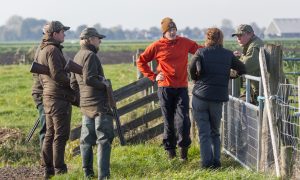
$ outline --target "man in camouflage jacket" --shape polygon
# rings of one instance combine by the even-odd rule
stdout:
[[[254,76],[260,76],[259,54],[260,47],[263,47],[264,44],[262,40],[255,35],[253,30],[251,26],[246,24],[241,24],[236,31],[232,36],[236,36],[237,37],[237,41],[242,48],[243,48],[243,52],[241,53],[237,51],[234,52],[235,55],[239,57],[241,61],[245,64],[247,72],[247,74]],[[256,104],[257,102],[257,98],[259,91],[259,83],[254,81],[251,81],[251,98],[252,103]]]

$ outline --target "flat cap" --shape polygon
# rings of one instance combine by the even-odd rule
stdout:
[[[43,31],[44,35],[45,34],[49,33],[58,32],[62,30],[66,31],[70,29],[70,27],[66,26],[65,26],[59,21],[50,21],[52,22],[48,22],[45,26],[44,24]]]
[[[243,34],[245,32],[251,33],[254,32],[251,26],[246,24],[243,24],[239,25],[235,33],[231,35],[233,36],[231,37],[235,37],[234,36]]]
[[[97,38],[102,39],[106,37],[107,36],[98,33],[96,29],[91,27],[88,27],[86,28],[82,31],[80,35],[80,39],[86,39],[90,37],[99,37]]]

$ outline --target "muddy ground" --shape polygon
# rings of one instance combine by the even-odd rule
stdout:
[[[6,166],[1,168],[0,169],[0,179],[7,180],[26,180],[39,179],[43,179],[43,172],[41,167],[26,167],[24,166],[20,167],[16,167]]]
[[[43,172],[41,167],[27,167],[23,166],[15,167],[9,166],[5,166],[0,168],[0,179],[6,180],[33,179],[42,179],[43,177]],[[21,138],[22,134],[21,134],[20,130],[16,129],[0,128],[0,148],[5,145],[6,142],[11,141],[16,141]]]

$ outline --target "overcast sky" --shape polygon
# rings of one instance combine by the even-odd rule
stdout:
[[[47,0],[9,0],[1,2],[0,19],[0,26],[5,24],[9,17],[13,15],[18,15],[24,18],[33,17],[38,19],[55,20],[59,20],[65,25],[71,26],[71,30],[75,30],[80,25],[85,24],[89,26],[100,23],[102,27],[111,27],[120,25],[125,29],[132,29],[136,28],[141,29],[148,28],[154,26],[159,27],[162,18],[167,16],[172,17],[180,30],[187,26],[192,27],[205,28],[213,26],[220,26],[222,19],[230,19],[235,27],[242,23],[249,23],[256,22],[259,27],[265,27],[269,25],[273,18],[300,18],[300,0],[208,0]]]

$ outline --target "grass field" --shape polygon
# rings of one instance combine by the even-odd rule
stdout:
[[[222,168],[218,170],[204,170],[200,168],[199,163],[200,159],[199,150],[199,146],[195,138],[189,152],[189,160],[186,162],[182,162],[178,159],[168,160],[166,155],[161,145],[161,141],[159,138],[144,144],[131,145],[122,147],[115,141],[113,145],[111,164],[111,179],[276,179],[271,174],[262,174],[246,170],[229,157],[222,156]],[[8,66],[0,66],[0,127],[12,129],[16,132],[16,138],[12,137],[3,142],[0,142],[0,168],[8,165],[17,167],[20,166],[39,166],[39,155],[38,138],[36,134],[28,145],[24,141],[26,136],[38,115],[31,97],[31,75],[28,71],[30,65],[10,65]],[[136,69],[130,64],[121,64],[117,65],[105,65],[104,70],[107,78],[111,78],[114,90],[131,82],[135,81],[136,75]],[[53,179],[83,179],[80,156],[72,157],[71,153],[73,148],[78,145],[78,141],[68,142],[66,150],[66,160],[69,167],[69,174],[54,177]],[[73,108],[72,123],[72,128],[80,123],[81,116],[78,108]],[[96,163],[94,160],[94,168],[96,168]]]
[[[130,51],[134,52],[138,49],[145,49],[149,44],[154,41],[114,41],[104,40],[101,44],[101,52],[107,51],[111,51],[115,52],[122,51]],[[264,42],[272,44],[281,45],[284,51],[284,57],[289,57],[293,56],[298,57],[300,56],[300,49],[299,45],[300,43],[300,39],[274,39],[272,40],[264,40]],[[14,53],[19,52],[28,53],[32,49],[36,48],[40,42],[0,42],[0,55],[4,53]],[[79,41],[67,41],[63,43],[65,52],[77,52],[79,48]],[[228,49],[233,50],[241,49],[235,40],[226,40],[224,43],[224,47]],[[203,44],[203,41],[198,41],[199,44]]]

